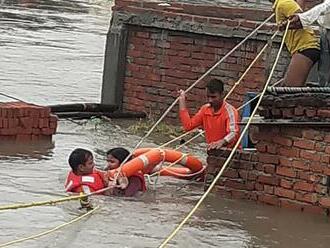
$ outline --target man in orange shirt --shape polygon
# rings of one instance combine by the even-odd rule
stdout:
[[[179,114],[181,122],[185,130],[188,131],[201,126],[205,131],[206,142],[208,143],[208,150],[213,149],[218,149],[224,147],[232,148],[236,143],[239,137],[239,129],[238,125],[239,119],[238,111],[231,105],[224,100],[224,85],[222,81],[217,79],[211,79],[206,86],[206,91],[208,103],[202,106],[196,114],[191,118],[186,107],[186,99],[184,90],[180,90],[179,103],[180,112]]]

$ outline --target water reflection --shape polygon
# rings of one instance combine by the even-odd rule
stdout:
[[[50,140],[41,140],[36,142],[30,143],[19,143],[7,141],[5,144],[1,143],[0,144],[0,160],[12,160],[10,161],[19,160],[27,160],[25,159],[38,160],[51,159],[53,152],[54,151],[52,151],[55,146],[54,142]]]

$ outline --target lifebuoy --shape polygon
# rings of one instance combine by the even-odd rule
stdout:
[[[157,164],[158,164],[162,161],[164,156],[162,150],[158,149],[151,149],[127,162],[123,165],[122,166],[120,170],[119,168],[112,170],[108,171],[108,176],[113,177],[114,177],[114,175],[120,171],[124,176],[129,177],[135,174],[139,171],[141,171],[145,174],[147,174],[151,172]]]
[[[129,177],[135,174],[139,171],[145,174],[149,174],[157,172],[162,176],[172,176],[177,178],[181,178],[188,179],[202,174],[205,168],[200,160],[196,157],[192,155],[182,153],[178,151],[169,149],[149,148],[141,148],[136,150],[133,154],[133,159],[129,161],[122,165],[121,169],[118,168],[107,172],[109,177],[114,177],[114,175],[120,171],[123,175]],[[167,162],[172,163],[176,162],[185,167],[165,167],[158,169],[154,167],[163,162]]]
[[[161,149],[164,153],[164,161],[171,163],[177,162],[179,164],[185,167],[190,169],[192,173],[194,173],[202,170],[203,168],[203,164],[200,159],[194,156],[189,154],[185,154],[179,151],[170,149]],[[138,156],[152,150],[157,149],[155,148],[138,148],[133,154],[134,156]]]
[[[165,167],[158,169],[161,176],[172,176],[178,178],[190,179],[191,178],[202,174],[205,168],[202,163],[200,159],[195,156],[189,154],[185,154],[179,151],[174,150],[170,149],[162,149],[164,156],[163,161],[171,163],[175,162],[185,167]],[[139,148],[132,154],[135,156],[139,156],[148,152],[157,148]]]

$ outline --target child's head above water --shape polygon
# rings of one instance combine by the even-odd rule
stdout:
[[[72,169],[73,173],[77,175],[84,175],[91,174],[93,171],[95,165],[93,155],[90,151],[80,148],[76,148],[70,155],[68,160],[69,164]]]
[[[130,153],[127,149],[120,147],[115,147],[117,148],[113,148],[108,151],[107,154],[106,161],[107,159],[107,165],[106,169],[109,170],[115,169],[119,167],[122,162],[128,157]],[[129,158],[128,160],[130,160]]]

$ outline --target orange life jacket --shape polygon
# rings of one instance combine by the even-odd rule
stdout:
[[[98,171],[99,170],[94,170],[92,174],[85,175],[81,176],[74,174],[71,170],[67,177],[65,185],[65,188],[67,192],[71,192],[78,193],[82,192],[87,193],[94,192],[98,190],[102,189],[105,187],[102,172]]]

